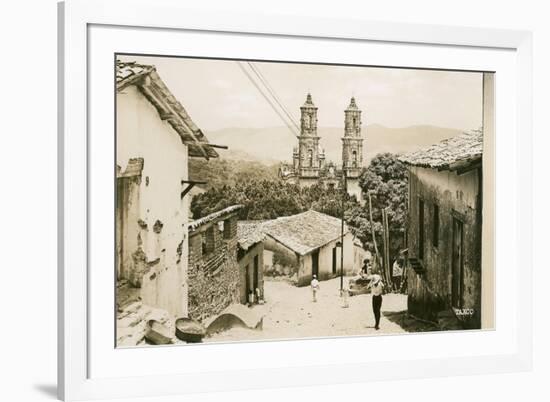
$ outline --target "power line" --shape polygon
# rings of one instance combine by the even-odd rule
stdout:
[[[280,107],[294,126],[299,132],[300,128],[297,123],[292,116],[288,111],[279,98],[276,93],[260,70],[259,66],[257,66],[251,62],[247,62],[251,69],[255,73],[276,102]]]
[[[295,129],[285,118],[269,98],[261,89],[254,79],[250,74],[245,68],[239,60],[237,63],[243,72],[254,86],[260,93],[280,118],[294,135],[298,136],[299,134]]]

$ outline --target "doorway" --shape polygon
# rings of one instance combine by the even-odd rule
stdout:
[[[257,254],[254,258],[253,273],[253,290],[256,295],[256,289],[260,288],[259,287],[259,257]]]
[[[117,188],[116,193],[115,223],[116,263],[116,276],[117,280],[126,279],[130,279],[131,274],[134,264],[132,253],[139,248],[138,239],[140,228],[138,223],[139,211],[139,181],[134,177],[118,177],[116,181]]]
[[[463,236],[464,238],[463,222],[456,218],[453,218],[452,254],[451,281],[451,297],[452,306],[456,308],[462,308],[463,300]]]
[[[316,275],[318,279],[319,277],[319,249],[316,250],[312,252],[312,275]]]
[[[251,273],[251,265],[247,264],[245,268],[245,286],[244,303],[248,303],[249,299],[249,294],[252,289],[251,288],[251,279],[250,281]]]
[[[337,247],[334,247],[332,250],[332,274],[336,274],[337,272]]]
[[[424,257],[424,238],[425,234],[424,221],[424,203],[423,199],[419,199],[418,202],[418,253],[418,257],[421,261]]]

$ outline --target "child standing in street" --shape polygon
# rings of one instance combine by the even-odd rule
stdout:
[[[316,275],[313,275],[313,278],[311,282],[311,286],[312,292],[313,302],[317,302],[317,296],[316,298],[317,292],[320,289],[319,282],[316,277]]]
[[[254,303],[254,294],[252,290],[250,290],[248,296],[248,307],[252,307]]]

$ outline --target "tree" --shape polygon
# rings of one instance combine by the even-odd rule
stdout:
[[[239,213],[239,219],[244,220],[274,219],[278,217],[293,215],[311,209],[340,218],[342,211],[342,187],[331,188],[319,183],[308,187],[301,188],[297,185],[284,182],[277,178],[272,178],[262,173],[256,176],[233,174],[229,185],[223,185],[218,181],[205,192],[192,197],[191,209],[194,219],[202,217],[231,205],[240,204],[244,206]],[[359,184],[365,196],[369,191],[372,199],[374,230],[377,235],[377,241],[382,241],[378,237],[382,232],[382,209],[388,208],[388,218],[390,233],[404,229],[406,225],[407,211],[408,178],[406,167],[398,160],[396,155],[386,153],[377,155],[363,171],[359,179]],[[372,238],[369,216],[368,205],[362,206],[352,197],[346,194],[344,199],[345,221],[357,237],[367,246],[371,246]],[[240,163],[238,169],[227,164],[223,167],[228,171],[232,171],[252,169],[252,166],[243,167]]]
[[[396,155],[389,153],[384,153],[376,156],[362,173],[359,180],[359,184],[364,194],[371,193],[373,208],[373,218],[375,222],[382,222],[382,209],[388,208],[388,218],[390,230],[399,230],[404,228],[406,224],[407,214],[408,179],[407,170],[404,164],[399,161]]]
[[[364,198],[370,191],[372,203],[373,224],[377,242],[380,246],[382,239],[382,210],[388,207],[388,222],[390,233],[392,237],[392,243],[398,246],[390,246],[390,255],[394,257],[400,247],[400,242],[395,240],[403,239],[402,234],[395,238],[395,234],[403,230],[406,226],[407,212],[408,179],[406,167],[398,160],[396,155],[386,153],[377,155],[362,173],[359,180],[359,184],[363,192]],[[346,206],[345,219],[353,232],[369,250],[373,251],[371,224],[369,216],[368,203],[364,206],[354,203],[348,203]]]
[[[341,217],[341,190],[329,188],[321,184],[316,184],[305,188],[278,180],[239,180],[232,186],[212,187],[202,194],[198,194],[193,197],[190,206],[194,219],[202,217],[231,205],[240,204],[244,206],[239,215],[239,219],[246,220],[255,220],[272,219],[283,216],[293,215],[311,209],[333,216]],[[346,208],[350,208],[358,203],[346,195]]]

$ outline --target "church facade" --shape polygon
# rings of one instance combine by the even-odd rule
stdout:
[[[345,111],[344,132],[342,139],[342,163],[339,167],[331,161],[327,162],[325,158],[325,152],[320,143],[321,138],[317,131],[317,113],[318,109],[313,102],[312,97],[308,94],[305,102],[301,108],[301,122],[300,133],[298,137],[298,146],[293,148],[293,155],[292,164],[285,163],[281,165],[279,173],[281,178],[285,181],[303,186],[309,186],[316,183],[321,183],[327,186],[339,187],[345,177],[347,190],[350,195],[355,195],[358,201],[363,202],[361,189],[359,185],[359,179],[363,166],[363,138],[361,132],[361,111],[358,107],[354,98],[352,97],[349,106]]]

